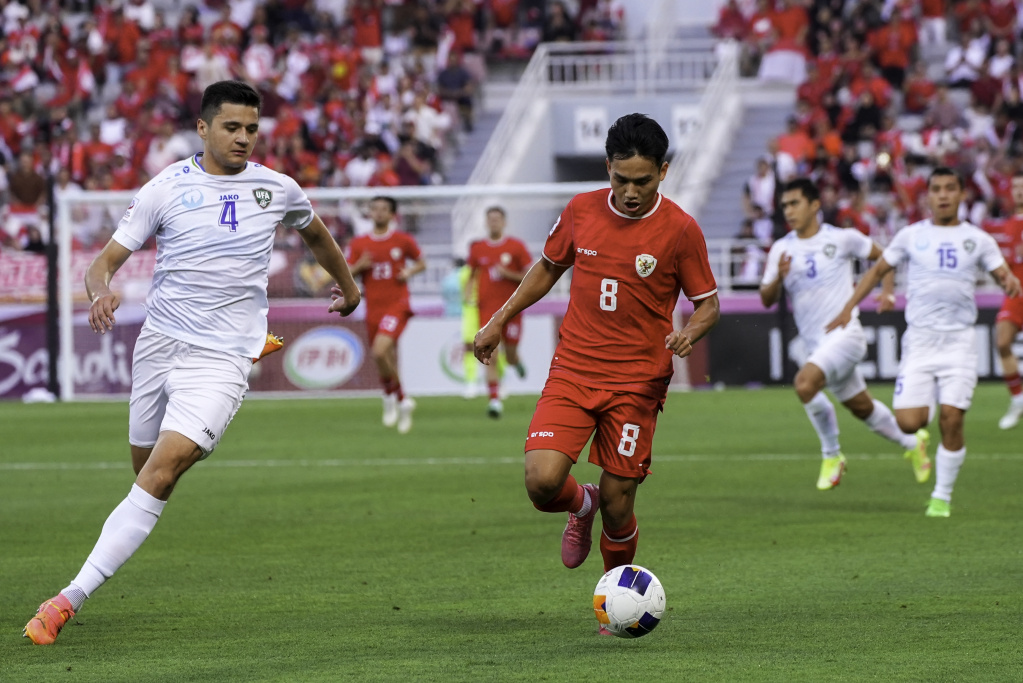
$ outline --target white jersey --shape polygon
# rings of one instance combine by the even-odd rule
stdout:
[[[277,223],[300,230],[310,225],[314,214],[309,200],[294,179],[255,163],[248,163],[243,171],[234,175],[208,175],[201,165],[201,154],[169,166],[140,189],[121,219],[113,239],[130,250],[138,250],[151,236],[156,235],[157,256],[153,282],[146,300],[147,326],[169,337],[201,347],[256,358],[265,344],[268,306],[267,292],[269,264]]]
[[[793,231],[773,244],[769,252],[761,285],[768,285],[778,278],[780,260],[783,253],[791,257],[790,271],[782,283],[791,297],[794,320],[801,336],[812,350],[825,335],[825,326],[840,313],[853,292],[853,261],[858,258],[867,258],[872,250],[873,241],[855,229],[834,227],[823,223],[818,232],[810,238],[802,239]],[[854,309],[852,318],[858,318],[858,309]]]
[[[906,227],[897,233],[883,253],[883,259],[893,267],[908,261],[906,321],[909,328],[920,328],[937,332],[949,332],[971,328],[976,322],[977,308],[974,296],[978,276],[983,272],[993,271],[1005,263],[995,239],[979,228],[967,222],[954,226],[936,226],[928,219]]]

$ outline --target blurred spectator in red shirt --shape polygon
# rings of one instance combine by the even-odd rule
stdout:
[[[1014,0],[988,0],[984,7],[983,25],[987,34],[994,40],[1002,39],[1013,40],[1017,30],[1017,8]]]
[[[885,79],[896,89],[902,89],[911,53],[917,42],[917,34],[915,26],[910,22],[904,22],[898,12],[893,12],[889,23],[873,31],[869,37],[869,42],[874,52],[875,58]]]
[[[927,64],[923,60],[915,63],[906,81],[904,92],[904,108],[908,113],[919,114],[925,112],[937,90],[935,83],[927,76]]]
[[[737,0],[728,0],[719,11],[717,23],[710,29],[716,37],[723,39],[743,40],[748,34],[750,30],[750,26],[738,5]]]
[[[349,13],[350,20],[354,28],[354,44],[361,52],[362,58],[367,62],[375,65],[383,59],[381,8],[379,0],[355,0],[354,5],[350,6]]]
[[[930,46],[943,47],[947,39],[946,0],[921,0],[920,34],[919,38],[921,46]]]

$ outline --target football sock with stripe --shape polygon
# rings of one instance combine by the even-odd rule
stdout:
[[[636,517],[633,515],[630,521],[620,529],[611,530],[604,526],[600,539],[600,548],[604,563],[604,572],[609,571],[615,567],[633,563],[638,544],[638,527]]]

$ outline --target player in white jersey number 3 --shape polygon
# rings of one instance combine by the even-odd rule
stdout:
[[[857,366],[866,356],[867,342],[855,308],[850,324],[843,329],[825,332],[825,326],[841,309],[853,290],[853,262],[857,259],[878,259],[882,248],[856,229],[844,229],[820,223],[817,216],[820,209],[819,190],[808,178],[797,178],[783,187],[781,206],[791,231],[771,247],[760,289],[762,302],[766,308],[778,301],[783,286],[790,293],[795,321],[807,355],[795,377],[794,388],[821,442],[822,461],[816,488],[827,491],[838,485],[846,469],[846,460],[840,449],[838,424],[834,406],[821,390],[826,387],[851,413],[879,435],[901,446],[912,463],[917,482],[925,482],[929,476],[931,465],[927,455],[928,432],[922,429],[915,434],[903,434],[888,406],[871,396]],[[894,277],[887,278],[880,302],[880,310],[892,309]]]
[[[907,303],[905,313],[907,328],[902,340],[902,351],[893,404],[898,425],[907,433],[928,425],[937,399],[942,440],[935,457],[935,486],[925,514],[930,517],[949,517],[953,487],[966,453],[963,425],[977,381],[977,351],[974,328],[977,316],[975,292],[978,275],[987,271],[1010,297],[1020,296],[1020,283],[1010,270],[992,236],[957,217],[963,194],[962,180],[951,168],[937,167],[928,178],[928,202],[932,217],[901,229],[872,269],[865,274],[846,305],[826,329],[831,330],[849,325],[856,306],[886,274],[901,263],[907,262]]]
[[[154,527],[180,476],[213,451],[243,400],[250,366],[262,351],[267,337],[268,269],[277,224],[297,230],[317,261],[337,282],[328,311],[348,315],[358,306],[361,296],[340,249],[293,178],[248,161],[257,139],[261,98],[251,86],[238,81],[221,81],[205,89],[196,130],[203,142],[203,153],[169,166],[137,192],[113,236],[89,268],[84,282],[92,303],[89,315],[90,327],[100,335],[113,328],[119,300],[109,287],[112,276],[151,236],[156,236],[157,258],[153,282],[146,301],[147,316],[134,351],[128,432],[132,463],[137,478],[128,495],[107,518],[96,545],[77,576],[58,595],[43,603],[24,631],[35,644],[52,644],[69,617],[137,550]]]

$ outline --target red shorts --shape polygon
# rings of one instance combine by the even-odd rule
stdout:
[[[377,335],[384,335],[396,340],[400,337],[413,313],[406,308],[367,312],[366,323],[370,344]]]
[[[506,344],[517,345],[521,339],[522,321],[522,315],[521,313],[510,320],[502,329],[502,339]],[[500,306],[492,309],[480,307],[479,312],[480,326],[485,325],[499,309]]]
[[[652,444],[658,413],[663,409],[663,400],[636,393],[593,388],[581,386],[561,377],[549,377],[532,419],[525,444],[525,451],[551,449],[564,453],[575,462],[589,438],[593,435],[588,460],[608,472],[622,477],[643,479],[649,473],[652,451]]]
[[[1019,329],[1023,329],[1023,297],[1006,297],[996,317],[996,322],[1006,321],[1010,322]]]

